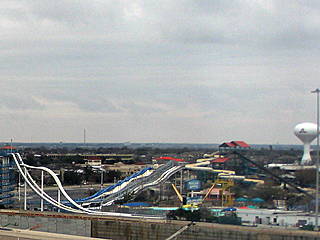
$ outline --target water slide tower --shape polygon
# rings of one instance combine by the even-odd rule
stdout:
[[[313,123],[305,122],[306,123],[301,123],[295,126],[294,130],[294,134],[303,142],[304,146],[304,152],[301,161],[301,165],[307,165],[311,163],[310,149],[311,143],[317,136],[317,125]]]

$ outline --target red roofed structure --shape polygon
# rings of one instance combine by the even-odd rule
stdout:
[[[241,141],[232,141],[231,143],[237,146],[238,147],[244,148],[248,148],[251,146],[246,143],[247,142]]]
[[[0,147],[0,149],[5,150],[9,150],[13,149],[13,150],[17,148],[7,145],[6,146]]]
[[[230,158],[226,158],[228,157],[224,158],[218,158],[213,160],[212,163],[224,163],[230,160]]]
[[[221,147],[236,147],[236,145],[234,143],[230,142],[225,142],[220,145],[218,146]]]
[[[171,160],[179,162],[185,162],[185,160],[171,157],[158,157],[160,158],[156,158],[156,160]]]
[[[243,141],[233,141],[229,142],[225,142],[220,145],[219,144],[219,148],[250,148],[250,145]]]

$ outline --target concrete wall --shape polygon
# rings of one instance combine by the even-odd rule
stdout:
[[[49,212],[45,213],[26,211],[6,211],[0,210],[0,226],[4,227],[26,229],[34,228],[34,230],[48,232],[69,234],[83,236],[103,238],[107,238],[115,240],[163,240],[167,238],[189,223],[190,222],[176,221],[137,219],[130,219],[106,217],[97,217],[85,215],[51,213]],[[197,223],[177,237],[178,240],[313,240],[320,239],[320,233],[305,231],[278,229],[274,228],[264,229],[260,229],[256,227],[250,227],[227,225],[204,223]]]
[[[35,231],[40,231],[66,234],[91,237],[91,220],[73,219],[61,218],[38,216],[34,216],[22,215],[18,214],[16,215],[12,215],[0,214],[0,226],[4,227],[5,226],[11,228],[27,229],[34,228]]]
[[[313,240],[320,239],[320,233],[308,232],[306,231],[270,229],[260,229],[249,227],[202,223],[197,223],[196,225],[192,226],[176,238],[179,240]],[[189,222],[184,222],[174,221],[166,223],[139,222],[135,222],[100,220],[99,221],[93,220],[92,223],[92,237],[105,238],[109,237],[114,240],[164,240],[186,225]]]

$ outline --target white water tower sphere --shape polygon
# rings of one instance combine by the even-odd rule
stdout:
[[[306,122],[305,123],[301,123],[295,126],[294,130],[294,134],[303,142],[304,146],[304,152],[301,161],[301,165],[306,165],[311,163],[310,149],[311,143],[317,136],[317,124]]]

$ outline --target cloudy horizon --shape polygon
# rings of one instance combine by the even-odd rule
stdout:
[[[83,138],[83,128],[87,129],[87,142],[153,142],[218,143],[231,140],[242,140],[254,144],[296,144],[300,141],[293,135],[293,128],[299,122],[316,122],[316,96],[310,92],[319,87],[320,33],[320,2],[313,0],[278,1],[264,0],[237,1],[209,0],[198,1],[194,0],[161,1],[147,0],[92,1],[4,0],[0,9],[1,50],[0,63],[0,85],[2,92],[0,99],[0,142],[10,141],[29,142],[81,142]]]

